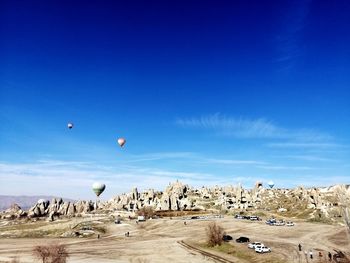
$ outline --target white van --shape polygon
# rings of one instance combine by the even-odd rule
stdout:
[[[141,221],[146,221],[144,216],[138,216],[138,219],[136,220]]]

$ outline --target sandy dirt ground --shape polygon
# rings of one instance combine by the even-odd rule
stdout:
[[[205,229],[210,221],[215,221],[225,229],[226,233],[232,235],[234,239],[240,236],[247,236],[252,241],[259,241],[270,247],[272,252],[268,254],[258,254],[247,248],[247,244],[239,244],[233,241],[234,248],[247,255],[249,259],[220,254],[234,262],[313,262],[327,262],[324,257],[318,259],[318,250],[323,253],[337,249],[350,253],[350,243],[344,227],[340,226],[301,222],[297,222],[294,227],[280,226],[269,226],[262,222],[253,222],[235,219],[232,216],[210,220],[187,220],[186,226],[183,219],[156,219],[145,222],[125,221],[121,224],[109,224],[107,233],[100,238],[62,238],[58,239],[50,238],[0,238],[0,262],[10,261],[13,257],[17,257],[21,263],[30,262],[36,262],[32,256],[32,248],[36,245],[43,245],[57,241],[62,244],[66,244],[70,255],[68,262],[82,263],[103,262],[153,262],[157,263],[172,262],[186,263],[191,262],[215,262],[214,260],[187,249],[177,242],[183,240],[189,243],[197,245],[205,242]],[[308,251],[313,249],[314,259],[310,259],[304,255],[304,250]],[[297,251],[299,242],[302,246],[302,252]],[[129,230],[130,238],[124,235]],[[272,258],[279,259],[279,261],[273,261]]]

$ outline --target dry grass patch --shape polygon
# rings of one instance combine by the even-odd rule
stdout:
[[[220,246],[210,247],[204,243],[201,247],[209,249],[225,254],[253,263],[285,263],[285,261],[271,254],[258,254],[253,250],[251,250],[245,247],[240,246],[236,246],[230,243],[224,243]]]

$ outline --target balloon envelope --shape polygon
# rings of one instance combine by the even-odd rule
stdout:
[[[104,191],[106,187],[105,184],[97,182],[93,184],[92,187],[92,188],[95,193],[97,197]]]
[[[120,146],[123,147],[126,142],[127,141],[123,138],[119,138],[117,141]]]
[[[274,184],[274,182],[273,181],[269,181],[268,184],[270,188],[273,188]]]
[[[72,129],[74,125],[72,124],[74,123],[68,123],[67,125],[69,129]]]

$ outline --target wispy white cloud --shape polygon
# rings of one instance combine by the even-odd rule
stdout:
[[[295,64],[298,57],[302,55],[303,51],[303,47],[300,44],[300,37],[306,20],[308,15],[311,1],[301,1],[299,2],[291,2],[290,13],[284,17],[285,21],[282,22],[281,25],[285,24],[286,25],[281,27],[282,31],[276,38],[277,56],[274,61],[280,65],[279,71],[287,71],[294,67]]]
[[[213,165],[211,164],[236,165],[258,165],[267,164],[266,162],[261,160],[241,159],[217,158],[210,158],[200,154],[193,152],[161,152],[157,153],[151,153],[139,155],[128,155],[127,160],[124,160],[123,163],[128,164],[133,163],[154,161],[165,160],[169,160],[173,161],[185,159],[186,161],[190,160],[192,164],[206,164]]]
[[[52,195],[68,197],[75,199],[82,198],[94,198],[91,188],[92,183],[96,181],[103,181],[107,186],[105,196],[110,197],[128,191],[133,187],[136,186],[142,189],[151,188],[162,190],[170,182],[177,180],[196,185],[200,182],[214,182],[218,181],[217,177],[207,173],[180,171],[174,171],[154,168],[131,166],[106,166],[83,162],[70,162],[55,160],[46,160],[29,163],[0,163],[0,191],[2,194],[19,195],[25,194],[30,195]]]
[[[159,161],[163,161],[168,160],[172,162],[179,161],[179,160],[184,161],[184,160],[192,163],[193,164],[206,164],[213,165],[217,164],[222,165],[220,164],[235,165],[256,165],[267,164],[265,161],[261,160],[242,159],[226,158],[215,158],[207,157],[198,153],[192,152],[160,152],[156,153],[151,153],[136,155],[127,155],[127,158],[122,162],[125,164],[141,163],[143,162],[145,163],[154,161],[158,162]]]
[[[307,170],[311,170],[315,169],[314,167],[302,166],[289,166],[271,165],[262,165],[260,166],[256,166],[259,168],[269,170],[286,170],[293,171],[297,170],[302,171]]]
[[[264,118],[254,119],[227,117],[218,113],[205,116],[198,118],[178,118],[175,123],[179,126],[185,128],[194,128],[212,130],[218,134],[240,138],[256,138],[279,139],[289,139],[307,141],[315,142],[320,141],[329,140],[333,138],[330,135],[310,129],[289,129],[281,127]]]
[[[126,162],[130,163],[137,162],[158,161],[157,160],[173,159],[196,158],[198,155],[192,152],[160,152],[156,153],[151,153],[135,155],[128,155],[128,159]]]
[[[278,179],[273,182],[275,182],[275,186],[278,187],[289,188],[298,186],[311,187],[327,187],[338,184],[345,184],[349,182],[350,175],[342,174],[344,175],[338,175],[320,176],[316,174],[307,174],[309,175],[304,175],[302,176],[296,175],[292,177],[288,176],[280,176]]]
[[[348,146],[337,144],[338,143],[334,143],[318,142],[320,143],[312,142],[282,142],[280,143],[271,143],[267,144],[268,147],[275,148],[303,148],[310,149],[314,148],[323,149],[345,148]]]
[[[260,165],[265,164],[267,163],[263,161],[251,160],[245,160],[227,159],[219,159],[210,158],[202,160],[208,163],[220,164],[237,165]]]
[[[216,114],[205,116],[198,118],[182,119],[178,118],[176,121],[176,124],[182,127],[199,128],[209,129],[214,130],[222,134],[235,136],[240,137],[244,137],[251,138],[253,137],[262,138],[279,136],[283,131],[270,122],[262,118],[260,119],[252,120],[240,118],[229,118],[216,113]]]
[[[225,174],[214,174],[206,172],[188,171],[180,169],[175,170],[141,166],[129,165],[110,165],[106,166],[94,163],[54,160],[42,160],[30,163],[0,163],[0,193],[4,194],[17,195],[23,194],[30,195],[51,195],[74,198],[72,199],[95,199],[94,195],[91,189],[91,184],[95,181],[101,181],[107,184],[107,188],[102,198],[109,198],[121,193],[130,191],[131,187],[137,187],[142,190],[152,188],[158,190],[163,190],[171,182],[179,180],[192,186],[197,187],[215,185],[225,185],[241,183],[246,187],[252,187],[256,181],[268,182],[268,180],[273,179],[277,186],[295,186],[296,184],[311,185],[315,184],[315,181],[319,181],[318,185],[328,185],[332,183],[344,183],[349,181],[350,175],[346,176],[340,176],[336,174],[324,177],[320,176],[304,176],[304,171],[314,171],[313,167],[273,165],[267,162],[248,160],[220,159],[206,158],[215,164],[234,165],[240,166],[247,165],[262,169],[261,171],[250,174],[248,170],[243,174],[235,174],[234,169],[231,175]],[[294,171],[298,174],[295,177],[289,174]],[[274,171],[278,171],[278,175],[273,175]],[[287,173],[284,177],[283,173]]]
[[[287,155],[285,156],[280,156],[278,157],[293,159],[308,161],[323,162],[336,162],[339,161],[333,158],[330,158],[322,157],[315,155]]]

